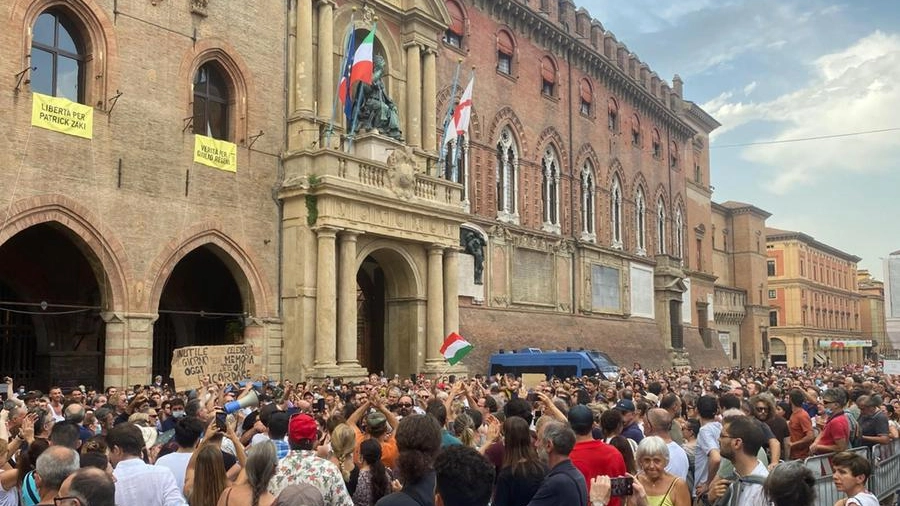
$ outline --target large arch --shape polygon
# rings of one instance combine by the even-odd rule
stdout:
[[[359,249],[356,261],[357,279],[367,278],[373,281],[369,288],[384,289],[380,299],[374,296],[374,300],[383,300],[383,307],[373,309],[368,316],[370,321],[366,321],[365,309],[358,317],[358,350],[369,350],[370,357],[359,357],[361,364],[366,364],[371,372],[382,370],[388,373],[409,374],[421,370],[424,364],[425,348],[425,283],[420,266],[413,253],[404,246],[388,240],[376,240]],[[380,318],[372,313],[379,311],[381,320],[380,325],[374,325],[382,335],[366,335],[366,327]],[[371,357],[382,359],[384,363],[372,363]],[[359,282],[360,293],[368,289]]]

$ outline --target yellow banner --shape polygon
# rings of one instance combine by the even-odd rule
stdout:
[[[92,140],[93,108],[89,106],[73,102],[67,99],[49,96],[33,92],[32,125],[42,128]]]
[[[237,149],[236,144],[201,135],[195,135],[194,161],[207,166],[231,172],[236,172],[237,168]]]

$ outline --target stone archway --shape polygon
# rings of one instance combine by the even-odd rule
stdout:
[[[371,372],[406,375],[421,370],[424,364],[425,321],[426,309],[422,277],[418,274],[416,264],[409,252],[390,243],[378,241],[359,251],[357,280],[360,305],[357,317],[357,350],[360,363]]]
[[[770,340],[770,361],[772,365],[786,365],[790,368],[794,364],[788,364],[788,350],[785,341],[776,337],[772,337]]]

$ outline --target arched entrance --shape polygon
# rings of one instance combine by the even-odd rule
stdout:
[[[425,303],[418,277],[412,260],[405,251],[386,248],[367,248],[368,252],[364,251],[357,274],[358,295],[357,318],[357,356],[361,366],[371,373],[383,372],[388,375],[398,374],[406,375],[419,370],[420,337],[424,336]]]
[[[206,244],[195,249],[183,257],[176,265],[166,282],[159,301],[158,317],[153,330],[153,376],[160,375],[171,384],[170,372],[173,349],[186,346],[231,344],[243,341],[246,311],[242,293],[248,293],[246,280],[242,275],[234,275],[236,267],[230,268],[234,261],[216,245]]]
[[[785,342],[779,338],[774,337],[770,339],[770,361],[773,366],[788,366],[787,349]]]
[[[0,350],[0,373],[12,376],[17,384],[46,390],[51,384],[69,388],[79,385],[100,388],[103,384],[105,338],[105,324],[100,314],[106,302],[103,294],[108,293],[108,281],[100,261],[80,237],[58,222],[51,221],[29,227],[16,234],[0,246]]]

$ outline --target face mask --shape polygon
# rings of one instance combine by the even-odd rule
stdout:
[[[172,416],[177,419],[182,417],[185,415],[185,411],[181,410],[177,410],[172,412]]]
[[[95,435],[101,435],[102,431],[102,427],[98,424],[97,424],[94,430]]]

